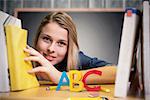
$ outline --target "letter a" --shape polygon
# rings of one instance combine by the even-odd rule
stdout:
[[[69,79],[65,71],[64,70],[59,81],[59,83],[56,89],[56,91],[60,90],[60,87],[63,85],[68,85],[69,87]],[[63,81],[64,77],[66,80],[66,82]]]

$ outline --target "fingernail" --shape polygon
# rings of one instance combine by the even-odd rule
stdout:
[[[25,61],[29,60],[27,59],[29,58],[24,58]]]
[[[31,73],[33,72],[30,70],[26,72]]]
[[[28,44],[27,47],[30,47]]]

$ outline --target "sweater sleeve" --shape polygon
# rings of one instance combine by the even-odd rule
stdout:
[[[83,70],[87,69],[100,67],[108,65],[110,65],[112,64],[105,61],[99,59],[95,57],[93,58],[90,57],[85,55],[84,53],[80,51],[79,54],[79,62],[78,66],[79,70]]]

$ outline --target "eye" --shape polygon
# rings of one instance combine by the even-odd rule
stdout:
[[[64,42],[60,41],[59,43],[58,41],[58,46],[62,47],[68,45]]]
[[[51,43],[52,40],[48,37],[44,37],[42,38],[44,42],[49,43]]]

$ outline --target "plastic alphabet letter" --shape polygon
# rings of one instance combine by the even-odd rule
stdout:
[[[69,79],[65,71],[63,71],[61,77],[59,81],[59,83],[56,89],[56,91],[60,90],[60,87],[63,85],[68,85],[69,87]],[[63,82],[64,77],[66,80],[66,82]]]
[[[70,84],[70,91],[76,91],[76,92],[84,90],[83,89],[83,84],[81,78],[82,80],[82,75],[80,71],[74,70],[73,70],[69,72]]]
[[[85,88],[86,88],[87,91],[98,91],[102,88],[100,86],[96,86],[92,88],[87,86],[86,83],[86,79],[88,75],[92,74],[96,74],[101,75],[103,73],[100,71],[96,70],[93,70],[89,71],[84,75],[82,80]]]

